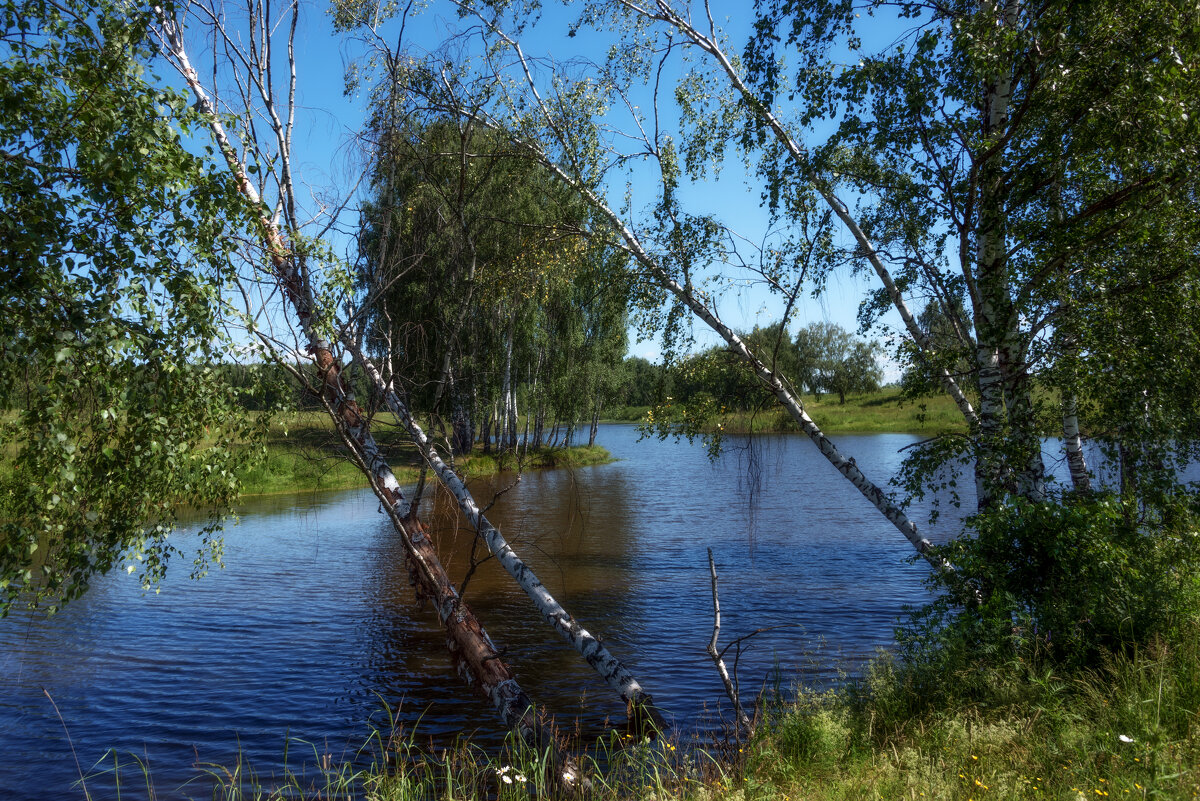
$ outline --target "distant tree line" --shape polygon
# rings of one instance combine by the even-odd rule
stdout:
[[[836,396],[843,405],[849,395],[873,392],[880,388],[883,376],[879,361],[882,350],[877,342],[860,339],[836,324],[816,321],[790,335],[780,323],[754,329],[743,336],[750,347],[774,363],[773,368],[795,381],[795,390],[820,397],[827,393]],[[746,364],[723,347],[716,346],[684,358],[665,368],[637,356],[626,359],[623,366],[623,400],[627,406],[649,406],[671,399],[682,404],[694,403],[701,395],[716,406],[729,410],[746,410],[765,398],[765,390]]]

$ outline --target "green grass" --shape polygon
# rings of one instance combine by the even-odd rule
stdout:
[[[915,401],[902,398],[898,389],[886,389],[876,393],[847,397],[846,404],[840,404],[836,395],[823,394],[819,399],[812,395],[801,396],[801,400],[810,417],[827,433],[915,433],[929,435],[966,430],[960,411],[948,397],[938,396]],[[774,404],[758,412],[731,412],[721,422],[725,433],[786,432],[799,430],[786,411]],[[613,422],[641,422],[650,407],[622,407],[610,411],[608,421]]]
[[[877,663],[860,685],[834,694],[806,695],[773,711],[760,737],[751,744],[744,774],[748,798],[829,799],[891,798],[968,800],[1035,798],[1060,799],[1149,798],[1192,799],[1200,796],[1200,627],[1171,647],[1164,645],[1111,657],[1100,668],[1065,675],[1019,663],[981,670],[969,667],[922,679],[886,660]],[[929,695],[930,677],[942,686]]]
[[[358,468],[346,456],[345,449],[326,414],[320,413],[295,413],[276,416],[267,435],[265,457],[240,476],[244,496],[304,491],[346,489],[367,486]],[[613,457],[600,446],[571,448],[547,448],[520,454],[475,454],[457,459],[456,466],[467,477],[490,475],[502,471],[543,469],[559,467],[579,467],[610,462]],[[416,483],[419,474],[420,456],[390,416],[379,415],[373,422],[373,434],[401,484]]]
[[[967,665],[928,676],[882,656],[857,683],[826,693],[803,692],[788,701],[767,702],[757,735],[748,742],[728,742],[689,752],[669,739],[650,742],[613,732],[587,747],[573,749],[592,785],[576,799],[659,801],[857,801],[863,799],[941,799],[948,801],[987,801],[991,799],[1195,799],[1200,792],[1200,625],[1173,646],[1160,645],[1111,657],[1097,669],[1062,675],[1021,662],[984,668]],[[286,755],[295,766],[271,777],[260,777],[249,764],[200,766],[207,777],[194,784],[198,796],[228,799],[343,799],[347,801],[443,801],[484,798],[509,801],[549,795],[544,761],[538,754],[512,747],[488,751],[465,742],[448,749],[423,748],[417,735],[392,721],[360,747],[344,750],[291,741]],[[148,768],[135,757],[125,757],[123,785],[154,786]],[[92,788],[112,783],[116,754],[86,779]]]

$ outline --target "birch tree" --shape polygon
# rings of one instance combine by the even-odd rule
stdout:
[[[588,204],[605,229],[595,232],[626,252],[632,269],[651,286],[650,297],[671,297],[679,310],[690,312],[716,332],[759,379],[832,464],[939,570],[945,567],[896,500],[864,474],[853,459],[846,457],[811,418],[787,379],[752,352],[736,331],[718,316],[711,288],[700,284],[725,281],[721,275],[705,277],[705,271],[715,263],[738,259],[759,279],[795,299],[808,268],[833,257],[818,224],[801,230],[795,254],[773,248],[751,262],[739,247],[742,241],[713,217],[690,214],[683,209],[678,192],[683,165],[672,139],[665,132],[641,123],[642,116],[625,91],[630,76],[644,75],[646,53],[624,49],[604,68],[589,64],[588,77],[573,82],[556,75],[546,95],[535,76],[536,65],[496,18],[461,3],[458,8],[479,23],[475,31],[483,38],[479,50],[488,54],[481,74],[464,73],[445,58],[436,55],[428,64],[387,51],[377,59],[389,66],[382,78],[388,87],[401,87],[417,104],[466,117],[508,136]],[[650,218],[642,225],[610,204],[598,186],[606,164],[622,165],[634,160],[646,161],[659,172],[661,191]],[[619,149],[596,119],[615,101],[630,109],[638,127],[615,138],[636,148],[632,155]],[[343,3],[340,7],[345,27],[361,26],[373,31],[385,16],[374,12],[370,4]],[[496,98],[492,104],[480,105],[482,96]]]
[[[222,6],[191,5],[189,21],[206,31],[229,58],[213,78],[227,77],[228,84],[208,86],[193,65],[184,22],[160,7],[157,31],[162,52],[185,82],[222,161],[255,223],[263,260],[258,271],[242,277],[248,282],[262,282],[283,303],[283,312],[312,360],[324,403],[404,543],[420,596],[431,599],[447,635],[447,646],[461,674],[487,696],[501,717],[524,740],[540,748],[553,746],[553,740],[496,647],[460,597],[439,562],[432,540],[397,482],[370,431],[370,421],[342,379],[344,356],[356,360],[390,410],[401,421],[435,474],[454,495],[470,523],[548,621],[628,704],[632,716],[657,721],[649,696],[620,661],[560,605],[484,515],[459,478],[439,456],[393,383],[384,377],[363,350],[359,311],[349,304],[353,280],[320,239],[336,221],[337,206],[316,210],[323,227],[307,235],[292,146],[295,121],[297,78],[294,41],[300,8],[292,3],[280,22],[268,6],[251,6],[243,19],[229,18]],[[560,761],[557,779],[569,785],[578,779],[574,769]],[[278,355],[275,335],[256,329],[265,349]],[[232,130],[225,122],[238,121]]]
[[[5,411],[0,425],[0,617],[18,602],[51,610],[86,591],[94,576],[124,567],[148,589],[156,586],[170,562],[183,558],[196,576],[220,559],[220,523],[238,494],[237,474],[253,456],[256,427],[240,409],[235,391],[210,365],[231,343],[221,324],[220,293],[233,234],[245,229],[245,218],[226,177],[186,150],[181,140],[200,122],[180,92],[167,89],[145,68],[153,47],[146,35],[150,17],[119,4],[67,2],[8,2],[3,5],[4,28],[0,36],[0,212],[0,406]],[[184,540],[175,530],[181,503],[216,510]]]
[[[711,3],[592,2],[567,27],[608,37],[610,60],[585,66],[526,52],[520,38],[535,24],[523,3],[454,3],[480,40],[474,73],[444,69],[445,58],[429,62],[426,99],[513,132],[605,215],[645,274],[734,345],[716,313],[717,289],[733,275],[770,286],[786,305],[801,273],[797,257],[819,241],[795,233],[830,214],[841,234],[823,243],[803,273],[811,283],[846,265],[879,282],[860,308],[861,323],[893,330],[905,355],[933,377],[960,409],[970,435],[937,441],[912,464],[937,465],[944,457],[973,463],[980,508],[1015,497],[1037,501],[1048,497],[1040,436],[1049,415],[1036,388],[1064,375],[1053,367],[1070,359],[1054,332],[1085,311],[1074,299],[1111,279],[1112,253],[1141,281],[1175,282],[1159,254],[1195,246],[1179,226],[1169,236],[1156,219],[1189,219],[1194,200],[1196,21],[1190,8],[1180,2],[1105,3],[1092,7],[1035,6],[1012,0],[937,5],[822,2],[759,2],[753,30],[739,55]],[[751,163],[772,221],[794,236],[756,249],[721,225],[717,213],[687,208],[682,187],[709,179],[735,155]],[[596,191],[582,177],[598,163],[618,172],[634,162],[661,174],[659,199],[640,216]],[[745,357],[806,431],[802,408],[774,370],[757,371],[763,360],[745,348]],[[953,337],[938,345],[918,317],[932,306]],[[1144,375],[1130,360],[1120,360],[1112,368]],[[1074,431],[1079,414],[1055,415]],[[667,86],[674,86],[674,108],[664,107]],[[791,273],[777,270],[781,250]]]
[[[909,329],[913,356],[927,364],[946,354],[933,353],[927,331],[909,324],[888,281],[929,298],[960,344],[949,351],[971,366],[968,378],[980,398],[977,423],[967,415],[981,507],[1011,494],[1038,501],[1046,495],[1039,434],[1044,424],[1032,387],[1069,353],[1045,343],[1046,334],[1069,324],[1074,296],[1101,275],[1106,254],[1114,250],[1155,260],[1173,243],[1154,235],[1154,220],[1193,197],[1185,165],[1197,143],[1189,113],[1197,45],[1194,15],[1180,4],[1101,4],[1087,9],[1035,6],[1018,2],[952,4],[934,9],[899,7],[911,28],[884,48],[863,47],[862,16],[891,14],[889,6],[760,2],[757,34],[745,50],[746,82],[724,66],[729,84],[773,104],[789,82],[802,112],[788,128],[764,106],[753,107],[747,132],[771,136],[779,143],[788,131],[809,132],[836,123],[836,133],[784,158],[762,158],[759,171],[770,181],[788,181],[788,171],[800,165],[809,181],[827,180],[858,199],[857,259],[869,261],[885,285],[863,310],[868,321],[885,308],[896,309]],[[659,16],[699,44],[712,40],[660,3]],[[802,54],[795,70],[785,78],[778,41]],[[1067,408],[1068,452],[1075,454],[1076,417]],[[829,56],[840,47],[854,54],[848,64],[839,64]],[[1075,387],[1063,386],[1064,401],[1072,407]],[[956,312],[957,298],[966,298],[969,315]],[[745,93],[736,101],[752,107]]]

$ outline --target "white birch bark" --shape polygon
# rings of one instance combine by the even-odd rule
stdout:
[[[391,387],[384,386],[377,368],[356,343],[345,336],[342,341],[369,377],[383,393],[388,408],[405,427],[430,467],[456,499],[460,509],[496,559],[525,592],[545,619],[626,702],[632,717],[647,716],[659,728],[663,727],[661,718],[652,705],[652,700],[624,665],[592,634],[567,612],[485,516],[457,474],[442,460],[405,404]]]
[[[1082,447],[1082,439],[1079,425],[1077,397],[1074,391],[1075,372],[1074,363],[1080,352],[1074,337],[1071,333],[1062,334],[1059,326],[1056,331],[1063,343],[1064,355],[1069,359],[1068,388],[1063,390],[1061,403],[1064,451],[1073,488],[1077,493],[1086,494],[1091,491],[1091,483]],[[1059,226],[1064,225],[1066,216],[1063,206],[1061,184],[1057,179],[1051,189],[1051,206],[1054,219]],[[1065,310],[1071,307],[1070,284],[1060,290],[1059,307]],[[1067,267],[1064,260],[1064,274]]]
[[[729,699],[733,705],[740,730],[745,732],[748,736],[753,734],[753,726],[740,701],[740,695],[717,647],[721,624],[721,617],[718,590],[718,579],[711,547],[707,551],[711,580],[714,622],[712,635],[706,650],[716,667]]]
[[[928,336],[921,328],[873,243],[863,230],[845,202],[840,199],[827,181],[810,170],[803,146],[795,140],[777,116],[754,95],[718,42],[710,17],[711,34],[705,35],[665,0],[656,0],[653,11],[626,0],[619,0],[624,7],[650,19],[667,23],[715,60],[731,85],[746,102],[747,107],[763,120],[775,138],[801,169],[803,177],[819,194],[856,242],[859,254],[866,259],[880,280],[913,341],[923,351],[931,351],[932,345]],[[947,369],[939,366],[935,369],[939,381],[958,407],[968,425],[973,427],[978,421],[975,410]]]
[[[512,378],[512,358],[515,320],[511,320],[508,328],[506,340],[502,395],[504,408],[501,428],[503,432],[501,449],[515,449],[517,442],[517,413],[515,396]]]
[[[920,534],[917,527],[880,487],[867,478],[852,458],[844,456],[805,411],[802,403],[790,390],[787,382],[755,356],[732,328],[725,324],[694,290],[675,281],[664,267],[645,249],[636,233],[588,186],[580,182],[533,144],[523,141],[514,142],[525,148],[546,167],[577,192],[612,225],[623,241],[623,246],[658,284],[675,296],[724,340],[732,352],[745,361],[829,462],[874,506],[885,516],[919,553],[937,569],[948,569],[948,565],[929,551],[933,544]]]
[[[458,670],[470,684],[475,684],[489,699],[506,726],[535,747],[551,749],[559,770],[557,780],[571,787],[578,779],[578,769],[558,749],[554,736],[539,720],[534,706],[467,605],[462,601],[437,557],[432,541],[406,501],[395,477],[372,436],[366,420],[343,383],[329,344],[315,332],[311,286],[298,269],[274,216],[270,214],[230,140],[212,102],[190,62],[179,23],[160,14],[159,22],[165,54],[172,60],[192,92],[238,188],[258,214],[262,234],[276,279],[295,311],[321,375],[324,397],[336,414],[335,421],[356,450],[372,486],[401,536],[420,582],[420,591],[430,597],[449,635],[448,644]],[[371,376],[380,388],[386,387],[380,374],[372,368]],[[630,676],[628,682],[640,690]]]
[[[1005,428],[1012,422],[1005,396],[1005,366],[1001,351],[1012,353],[1011,340],[1016,321],[1008,311],[1010,292],[1006,262],[1001,189],[1000,149],[993,147],[980,167],[979,210],[976,231],[976,267],[979,302],[976,308],[976,364],[980,394],[980,439],[976,461],[977,502],[980,509],[990,506],[1004,489],[1006,469],[1000,447]],[[1006,70],[990,78],[985,88],[984,140],[999,138],[1008,124],[1012,87],[1012,74]],[[980,14],[997,16],[997,25],[1015,24],[1018,3],[1011,0],[1001,9],[991,0],[980,2]]]
[[[1064,447],[1073,488],[1080,493],[1088,493],[1091,489],[1090,478],[1082,447],[1082,441],[1077,413],[1077,400],[1073,392],[1066,392],[1062,401],[1062,410]]]
[[[677,298],[726,342],[732,352],[745,361],[829,462],[876,508],[880,511],[909,542],[937,570],[953,570],[951,566],[931,552],[932,543],[920,534],[917,527],[880,487],[865,476],[854,460],[843,455],[806,412],[801,401],[792,393],[787,382],[755,356],[732,328],[726,325],[690,285],[686,287],[675,280],[667,269],[646,250],[636,233],[597,193],[590,185],[578,179],[544,151],[537,143],[513,137],[513,144],[523,149],[577,193],[610,224],[621,240],[622,247],[643,267],[650,278]],[[554,119],[537,89],[530,68],[519,43],[492,27],[493,31],[511,47],[523,70],[535,105],[549,125],[554,128]],[[459,113],[472,117],[502,134],[512,138],[512,131],[472,111],[458,109]],[[964,413],[974,414],[964,397]],[[561,142],[570,141],[559,133]]]

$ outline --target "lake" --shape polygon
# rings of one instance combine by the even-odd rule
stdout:
[[[368,490],[262,498],[249,502],[225,537],[225,567],[196,582],[187,578],[187,564],[177,564],[157,595],[147,594],[124,572],[97,579],[89,593],[50,619],[18,610],[0,622],[0,793],[7,799],[83,798],[72,745],[85,774],[110,770],[116,753],[125,784],[143,781],[134,757],[149,765],[160,800],[212,794],[194,764],[234,764],[239,754],[262,776],[279,775],[288,737],[310,745],[290,745],[293,768],[321,753],[348,759],[389,705],[406,728],[440,744],[472,731],[485,745],[503,738],[490,706],[469,694],[451,667],[433,612],[415,605],[397,536]],[[701,445],[639,439],[633,426],[608,425],[597,438],[619,461],[597,467],[529,473],[488,514],[566,608],[623,660],[684,736],[714,727],[724,691],[705,650],[713,624],[706,547],[712,547],[720,575],[723,644],[762,625],[787,625],[751,640],[737,667],[744,691],[752,696],[764,683],[826,685],[888,645],[904,605],[923,602],[926,565],[906,563],[913,549],[801,436],[730,437],[724,457],[712,464]],[[473,576],[465,596],[534,699],[591,734],[623,719],[623,705],[546,624],[498,565],[488,560]],[[885,434],[833,438],[877,482],[890,478],[915,435]],[[439,511],[434,523],[444,560],[456,581],[465,573],[472,534]],[[93,798],[115,798],[112,776],[99,775],[87,781]],[[473,486],[483,503],[511,476]],[[953,533],[949,520],[927,536],[938,542]],[[137,786],[123,788],[123,798],[139,798]]]

